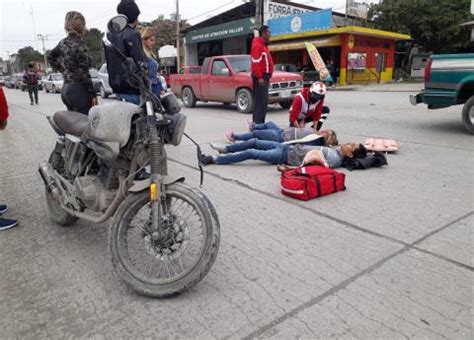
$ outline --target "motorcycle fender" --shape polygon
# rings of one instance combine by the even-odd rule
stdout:
[[[150,178],[145,180],[139,181],[135,181],[133,186],[127,190],[130,192],[135,193],[137,193],[146,190],[148,190],[151,184]],[[163,183],[167,186],[176,183],[182,183],[185,181],[185,177],[171,176],[165,176],[163,179]]]

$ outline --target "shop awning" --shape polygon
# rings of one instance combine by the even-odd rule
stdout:
[[[312,37],[332,35],[339,34],[349,34],[369,36],[393,40],[410,40],[411,36],[410,35],[393,32],[374,29],[364,27],[352,26],[345,27],[333,28],[325,30],[319,30],[300,33],[279,35],[280,36],[273,36],[271,40],[273,42],[285,40],[296,39],[311,39]]]
[[[340,35],[335,35],[337,36],[332,36],[324,38],[313,40],[296,42],[274,43],[269,46],[270,51],[275,52],[279,51],[300,50],[306,50],[305,42],[313,43],[316,47],[320,47],[339,46],[342,44]]]

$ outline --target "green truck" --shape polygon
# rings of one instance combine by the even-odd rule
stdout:
[[[425,88],[421,93],[410,95],[410,102],[414,105],[421,103],[426,103],[429,109],[435,109],[464,104],[462,111],[462,121],[467,130],[474,135],[474,53],[468,54],[460,54],[432,55],[428,60],[425,69]]]

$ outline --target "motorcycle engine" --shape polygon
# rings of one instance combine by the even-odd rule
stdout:
[[[114,199],[116,195],[116,190],[109,190],[105,188],[101,181],[99,177],[95,176],[85,176],[79,177],[74,181],[74,193],[78,200],[82,203],[84,207],[90,209],[94,211],[102,212],[106,210],[110,205]]]
[[[63,158],[65,162],[65,168],[66,176],[73,177],[77,176],[81,168],[83,160],[85,159],[87,152],[87,148],[80,138],[71,135],[67,135],[65,139],[65,146],[63,150]]]

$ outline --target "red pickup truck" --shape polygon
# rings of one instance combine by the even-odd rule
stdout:
[[[207,101],[220,102],[227,104],[236,103],[239,111],[245,113],[253,112],[254,101],[252,92],[253,86],[251,75],[251,60],[249,55],[236,55],[232,56],[219,56],[206,58],[203,63],[200,73],[184,72],[181,74],[172,75],[170,81],[171,85],[171,89],[177,96],[182,98],[183,102],[186,107],[195,107],[197,101],[209,102]],[[303,76],[286,72],[281,72],[275,71],[270,81],[269,97],[268,104],[279,103],[285,109],[291,107],[292,101],[303,87]]]

